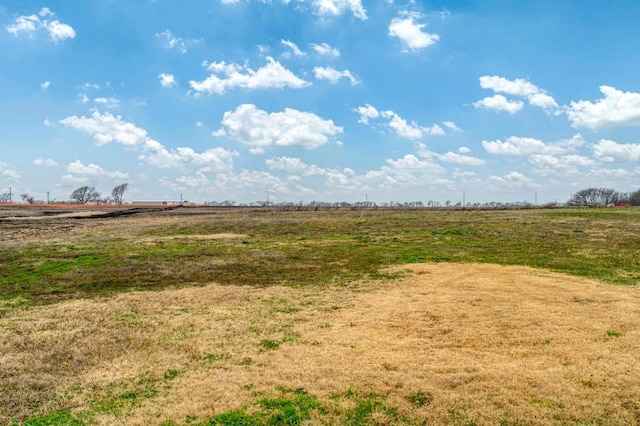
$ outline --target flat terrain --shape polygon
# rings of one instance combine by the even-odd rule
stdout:
[[[107,210],[15,209],[0,209],[0,423],[37,424],[437,424],[638,424],[640,420],[640,292],[640,209],[616,209],[489,211],[365,210],[297,211],[187,208],[131,211]]]

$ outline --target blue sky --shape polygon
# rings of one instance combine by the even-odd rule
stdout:
[[[90,184],[107,196],[118,183],[130,183],[124,200],[168,200],[253,202],[268,199],[275,201],[411,201],[466,202],[511,201],[565,202],[573,191],[593,186],[632,192],[640,188],[640,30],[637,23],[640,2],[630,0],[563,2],[552,0],[525,1],[271,0],[100,0],[70,1],[4,0],[0,7],[0,193],[29,194],[38,199],[68,200],[73,189]]]

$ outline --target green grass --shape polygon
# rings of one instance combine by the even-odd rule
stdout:
[[[389,265],[423,262],[476,262],[537,267],[617,284],[637,284],[640,280],[640,208],[624,209],[581,209],[486,211],[377,210],[357,211],[218,211],[210,215],[185,215],[185,220],[179,224],[157,226],[140,230],[138,235],[126,229],[115,235],[74,235],[74,244],[50,242],[0,248],[0,314],[21,306],[8,300],[26,300],[30,303],[44,303],[74,297],[93,297],[131,290],[156,290],[164,288],[213,282],[225,284],[305,286],[348,283],[356,278],[389,279],[395,276],[382,271]],[[237,233],[245,236],[237,239],[204,239],[196,236],[217,233]],[[283,313],[296,309],[280,305]]]
[[[261,397],[258,402],[250,414],[245,407],[214,416],[200,425],[243,426],[289,425],[294,426],[299,425],[311,418],[312,411],[325,412],[323,407],[315,396],[310,394],[305,390],[301,388],[294,391],[285,390],[281,390],[282,396],[275,398]]]
[[[23,426],[83,426],[86,424],[68,410],[60,410],[62,411],[57,411],[43,415],[39,415],[28,418],[23,424]]]

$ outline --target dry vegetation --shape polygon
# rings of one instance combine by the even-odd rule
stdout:
[[[457,245],[455,238],[474,236],[460,217],[440,223],[423,221],[418,227],[404,217],[399,226],[370,214],[367,231],[370,238],[363,246],[360,233],[341,241],[342,229],[328,236],[336,223],[363,226],[362,214],[346,212],[343,217],[301,214],[295,221],[291,217],[164,214],[89,221],[57,218],[16,226],[17,221],[2,222],[4,253],[30,255],[34,246],[72,243],[98,252],[96,240],[111,252],[124,245],[122,260],[154,248],[153,261],[158,262],[156,249],[171,250],[176,269],[196,265],[200,275],[182,272],[191,285],[176,289],[162,282],[144,292],[72,293],[68,286],[64,293],[5,295],[0,325],[0,423],[176,425],[197,424],[523,424],[638,424],[640,420],[640,318],[639,289],[525,267],[470,263],[415,263],[392,267],[381,261],[367,266],[377,273],[362,271],[355,250],[378,245],[384,250],[401,252],[411,234],[415,238],[412,255],[421,262],[419,246],[431,235],[444,253],[473,249]],[[289,251],[313,253],[298,259],[307,269],[315,258],[321,268],[348,278],[327,280],[323,272],[290,270],[299,280],[288,286],[285,279],[263,276],[267,285],[260,285],[249,269],[229,283],[227,274],[206,282],[200,277],[233,262],[291,262]],[[594,244],[577,247],[591,260],[600,249],[598,239],[615,239],[637,251],[637,219],[600,221],[559,215],[570,230],[580,229],[579,244],[592,237]],[[170,243],[194,249],[205,257],[190,256],[186,262]],[[88,277],[65,269],[64,278],[80,286]],[[205,247],[225,247],[227,257],[211,256]],[[45,223],[50,233],[43,237],[32,230]],[[518,224],[541,220],[539,216],[526,214]],[[619,275],[636,277],[633,264]],[[168,279],[172,278],[171,263],[163,263]],[[317,246],[336,253],[319,255]],[[554,230],[562,235],[564,228],[556,224]],[[484,227],[495,226],[486,216]]]

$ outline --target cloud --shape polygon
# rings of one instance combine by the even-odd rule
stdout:
[[[491,154],[522,156],[520,155],[543,154],[558,155],[574,151],[585,144],[584,140],[579,133],[570,139],[559,141],[555,143],[547,144],[537,139],[526,137],[520,137],[512,136],[503,142],[499,140],[493,141],[483,141],[482,145],[487,152]]]
[[[360,115],[358,122],[364,124],[369,124],[369,119],[377,119],[380,115],[379,111],[376,108],[369,104],[367,104],[364,106],[357,107],[354,111],[358,112]]]
[[[241,104],[233,111],[229,111],[224,114],[222,122],[222,128],[214,133],[215,136],[226,136],[256,149],[252,153],[263,153],[265,148],[272,147],[299,147],[309,149],[317,148],[323,145],[328,141],[330,136],[334,136],[343,132],[343,128],[335,125],[332,120],[326,120],[312,113],[299,111],[295,109],[286,108],[281,112],[269,113],[259,109],[254,104]]]
[[[335,16],[341,15],[349,11],[356,17],[362,20],[366,20],[367,16],[366,11],[361,2],[361,0],[313,0],[313,7],[315,8],[317,15],[324,16],[330,15]]]
[[[497,93],[504,93],[513,96],[524,97],[530,105],[541,108],[550,113],[558,113],[559,107],[554,98],[546,93],[547,92],[527,80],[519,78],[511,80],[496,75],[490,76],[486,75],[480,77],[480,86],[485,89],[490,89]],[[496,95],[474,103],[474,106],[506,111],[513,114],[522,109],[523,103],[519,101],[510,101],[501,95]]]
[[[408,154],[396,159],[386,159],[385,164],[379,168],[360,174],[347,167],[341,170],[333,168],[322,168],[293,157],[279,157],[264,161],[271,171],[283,171],[288,174],[287,181],[298,184],[303,178],[314,177],[323,177],[328,188],[334,188],[336,194],[360,194],[364,192],[397,191],[401,188],[420,187],[431,184],[432,188],[452,183],[442,176],[446,174],[446,170],[435,161],[436,155],[430,152],[423,145],[418,144],[420,148],[418,154]],[[294,190],[299,191],[299,185]]]
[[[496,94],[473,103],[473,106],[477,109],[483,108],[486,109],[490,109],[498,111],[505,111],[512,115],[520,111],[523,107],[523,102],[519,101],[511,101],[506,98],[502,95]]]
[[[327,169],[322,168],[315,165],[311,165],[304,162],[298,158],[286,157],[287,156],[264,160],[270,170],[282,170],[292,175],[313,176],[325,176],[331,172]]]
[[[452,152],[448,152],[444,154],[438,154],[437,157],[442,161],[448,163],[453,163],[457,164],[473,166],[483,165],[487,162],[485,160],[475,157],[467,155]]]
[[[631,143],[625,144],[618,143],[611,140],[601,139],[598,143],[593,146],[592,149],[597,158],[601,161],[609,163],[618,162],[626,162],[630,161],[635,162],[640,161],[640,144],[635,144]]]
[[[389,110],[385,111],[379,111],[369,103],[364,106],[357,107],[354,111],[360,113],[359,123],[366,124],[370,124],[369,120],[381,118],[388,120],[386,125],[394,131],[400,137],[411,140],[419,140],[428,135],[442,135],[446,132],[439,126],[435,123],[430,127],[422,126],[414,121],[408,122],[393,111]]]
[[[315,67],[313,70],[316,79],[325,80],[329,80],[333,84],[337,83],[341,78],[347,78],[350,82],[352,86],[354,86],[360,83],[358,79],[352,75],[352,73],[348,70],[339,71],[331,67]]]
[[[442,124],[446,127],[455,132],[463,132],[463,130],[458,127],[454,122],[450,121],[444,121]]]
[[[129,149],[140,151],[139,159],[161,168],[182,168],[189,164],[209,167],[214,170],[230,170],[233,166],[233,157],[239,154],[234,151],[229,151],[222,148],[214,148],[198,153],[187,147],[179,147],[170,151],[159,142],[149,137],[145,130],[125,121],[119,116],[115,116],[110,113],[101,113],[96,111],[89,117],[70,116],[59,122],[65,126],[92,135],[98,146],[102,146],[112,142],[117,143]]]
[[[21,174],[14,167],[0,161],[0,176],[10,181],[15,182],[19,181],[21,178]]]
[[[409,123],[394,112],[392,111],[386,111],[382,113],[384,117],[390,118],[388,126],[394,130],[398,136],[408,139],[416,140],[421,139],[426,135],[443,135],[444,133],[441,127],[435,124],[430,127],[419,126],[415,121]]]
[[[55,14],[47,7],[41,9],[38,15],[22,15],[15,18],[13,24],[4,27],[7,31],[15,36],[18,36],[23,34],[32,37],[39,32],[46,33],[53,42],[60,42],[66,39],[73,39],[76,35],[75,30],[69,25],[61,22],[56,19],[49,21],[47,17],[55,17]]]
[[[253,90],[257,89],[278,88],[288,87],[297,89],[309,86],[311,83],[302,80],[271,57],[266,57],[267,64],[255,71],[246,66],[233,63],[228,64],[225,62],[204,63],[205,68],[212,73],[208,78],[200,82],[191,80],[189,84],[194,91],[200,93],[204,92],[210,94],[224,94],[227,90],[235,88],[243,88]]]
[[[189,48],[196,46],[202,43],[202,39],[185,39],[178,37],[174,36],[169,30],[165,30],[165,31],[155,34],[157,38],[163,41],[165,48],[170,49],[177,49],[183,54],[187,53]]]
[[[434,44],[439,40],[438,34],[432,34],[422,31],[426,24],[420,24],[415,21],[421,19],[424,15],[414,12],[403,12],[399,17],[393,18],[389,26],[388,36],[399,38],[403,46],[403,51],[418,51]]]
[[[42,83],[41,84],[40,86],[42,91],[46,91],[50,86],[51,82],[50,81],[46,81]]]
[[[285,46],[289,47],[294,55],[295,56],[304,56],[307,54],[300,50],[296,44],[288,40],[281,39],[281,43]],[[288,51],[286,55],[290,54],[288,53]]]
[[[596,161],[588,157],[577,155],[568,155],[558,156],[546,154],[534,154],[529,156],[528,160],[535,168],[536,173],[544,176],[549,175],[558,175],[563,176],[576,175],[580,173],[578,168],[583,167],[589,167],[595,165]]]
[[[177,82],[173,74],[162,73],[158,75],[158,77],[161,85],[166,88],[169,88],[177,85]]]
[[[581,100],[577,102],[572,101],[565,111],[574,128],[583,127],[594,129],[607,126],[640,126],[640,93],[632,92],[624,92],[610,86],[602,85],[599,89],[604,96],[595,102]]]
[[[489,177],[489,181],[499,183],[509,188],[535,188],[539,186],[534,180],[517,171],[513,171],[501,176],[492,175]]]
[[[119,106],[121,102],[118,98],[114,97],[97,97],[93,99],[95,103],[107,108],[115,108]]]
[[[106,171],[101,167],[97,165],[93,164],[85,165],[79,160],[75,160],[74,162],[68,164],[66,169],[68,173],[74,175],[78,175],[90,177],[100,177],[104,176],[115,179],[127,179],[130,175],[118,171],[114,172],[110,172]]]
[[[49,158],[45,159],[41,157],[39,157],[32,161],[34,165],[42,166],[55,167],[59,166],[60,165],[56,161]]]
[[[503,77],[497,76],[480,76],[480,86],[485,89],[490,89],[498,93],[505,93],[511,95],[519,96],[523,97],[534,94],[539,93],[540,89],[528,81],[523,79],[509,80]]]
[[[317,53],[321,55],[328,56],[339,57],[340,53],[339,49],[331,47],[329,44],[325,43],[320,43],[322,44],[311,44],[311,46],[316,52]]]
[[[315,14],[322,17],[333,16],[339,16],[349,12],[359,19],[363,20],[367,19],[366,11],[362,4],[361,0],[297,0],[297,3],[308,3],[310,2]],[[222,4],[226,4],[228,5],[240,3],[241,0],[220,0]],[[255,0],[264,4],[271,4],[276,0]],[[285,4],[289,4],[292,0],[280,0],[280,3]]]

